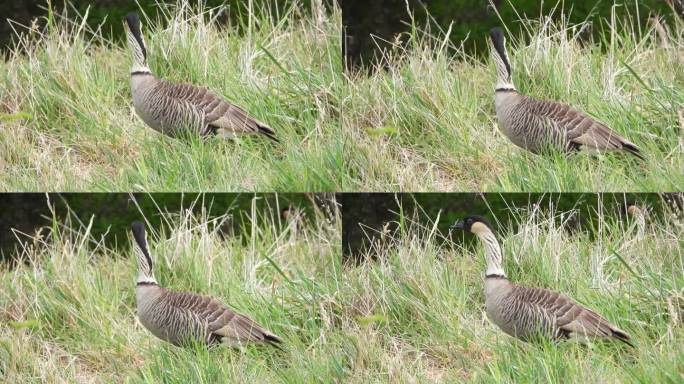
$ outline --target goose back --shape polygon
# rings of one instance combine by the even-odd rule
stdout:
[[[631,345],[627,334],[614,326],[595,312],[578,304],[566,296],[548,289],[524,287],[513,284],[504,278],[487,278],[485,285],[486,307],[488,317],[505,332],[524,341],[529,341],[539,337],[545,337],[555,340],[574,338],[584,341],[599,338],[615,337]]]
[[[217,300],[210,297],[187,292],[176,292],[154,285],[145,284],[137,287],[136,291],[138,310],[138,315],[142,324],[156,336],[173,344],[179,346],[191,341],[196,341],[208,344],[223,343],[233,346],[249,343],[263,343],[276,344],[282,342],[279,338],[263,328],[247,317],[232,310]]]
[[[227,102],[206,88],[189,84],[178,84],[157,78],[150,74],[143,75],[133,75],[131,81],[133,100],[136,111],[146,124],[160,132],[175,137],[190,133],[202,135],[217,134],[230,137],[241,134],[251,134],[262,133],[273,138],[274,132],[268,127],[247,115],[245,111],[238,107]]]
[[[505,91],[495,93],[495,107],[500,126],[504,134],[515,144],[534,153],[539,153],[550,146],[564,152],[571,152],[579,150],[594,152],[624,150],[642,159],[637,146],[623,138],[604,124],[597,121],[567,104],[556,102],[531,98],[514,91]]]

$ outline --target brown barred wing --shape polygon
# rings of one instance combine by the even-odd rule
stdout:
[[[631,345],[629,336],[593,311],[578,304],[566,296],[550,290],[537,288],[516,287],[512,293],[515,299],[525,303],[524,307],[529,313],[526,317],[528,323],[522,326],[531,331],[536,329],[538,333],[550,334],[553,339],[558,339],[574,337],[583,340],[590,340],[598,338],[616,338]]]
[[[242,344],[259,343],[279,344],[281,339],[262,327],[256,322],[241,314],[234,311],[215,299],[207,296],[178,292],[178,299],[174,300],[174,305],[192,312],[204,329],[204,336],[207,343],[223,342],[233,346]]]
[[[167,83],[166,92],[167,96],[175,99],[177,103],[187,104],[195,109],[197,115],[201,116],[201,123],[200,134],[204,136],[208,134],[221,134],[227,136],[231,136],[243,134],[254,134],[261,133],[275,140],[275,133],[271,128],[251,117],[241,108],[228,102],[205,87],[201,87],[186,83],[178,84]]]
[[[582,112],[564,103],[542,100],[536,100],[528,98],[530,104],[529,111],[535,115],[549,120],[555,133],[561,136],[566,150],[580,149],[582,148],[599,152],[606,151],[623,150],[643,159],[637,146],[624,138],[605,125]]]

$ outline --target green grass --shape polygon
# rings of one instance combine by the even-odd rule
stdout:
[[[135,308],[136,261],[131,254],[107,248],[83,226],[67,220],[29,240],[19,267],[0,266],[0,363],[0,379],[4,382],[144,382],[203,383],[220,382],[346,382],[350,383],[443,382],[680,382],[682,377],[684,330],[684,263],[683,228],[668,221],[652,220],[641,232],[636,223],[624,222],[603,212],[590,230],[576,231],[558,224],[557,217],[568,212],[534,213],[521,208],[514,217],[520,224],[516,232],[501,231],[506,271],[515,283],[557,289],[604,315],[631,335],[637,348],[631,350],[615,343],[577,344],[573,342],[528,344],[503,334],[484,314],[482,277],[485,265],[482,249],[456,235],[438,234],[430,222],[417,223],[415,217],[402,217],[400,229],[386,234],[371,258],[356,264],[341,263],[339,214],[330,221],[315,213],[298,224],[274,221],[269,215],[242,213],[251,231],[229,235],[221,232],[221,222],[241,215],[210,218],[185,214],[164,215],[170,229],[149,237],[158,280],[165,287],[211,294],[262,323],[284,339],[285,351],[260,347],[232,348],[177,348],[154,337],[136,319]]]
[[[143,22],[150,67],[155,74],[166,79],[203,85],[241,106],[252,115],[274,128],[280,141],[275,144],[264,138],[247,138],[236,141],[170,139],[149,128],[134,112],[129,86],[130,54],[124,42],[107,41],[101,33],[84,27],[83,18],[51,14],[46,31],[34,31],[23,40],[25,45],[0,66],[0,190],[19,191],[57,190],[62,191],[192,191],[201,190],[224,191],[332,191],[344,189],[347,184],[343,176],[343,149],[339,134],[339,103],[337,90],[341,85],[341,17],[338,7],[327,13],[321,6],[306,9],[297,2],[277,13],[259,8],[239,26],[231,25],[220,28],[209,19],[216,16],[216,10],[190,9],[187,1],[179,1],[177,6],[168,7],[161,22]]]
[[[197,191],[389,191],[663,191],[684,189],[684,25],[670,25],[664,39],[653,29],[639,31],[631,19],[606,21],[616,32],[599,41],[581,41],[579,30],[588,26],[546,20],[522,20],[525,32],[520,36],[508,36],[515,81],[521,92],[535,97],[566,101],[601,121],[640,146],[647,159],[642,164],[626,154],[564,156],[558,152],[539,157],[514,146],[498,129],[493,106],[494,69],[491,62],[466,55],[462,48],[451,46],[447,30],[434,33],[415,26],[385,58],[387,69],[343,74],[341,43],[341,14],[338,7],[326,12],[314,5],[310,10],[296,4],[277,13],[259,9],[240,26],[219,27],[209,21],[215,12],[191,9],[181,0],[178,7],[167,9],[163,21],[144,24],[152,71],[167,79],[205,85],[276,129],[280,145],[259,137],[235,141],[169,139],[147,127],[132,110],[129,83],[130,53],[121,42],[112,42],[83,26],[81,17],[51,15],[46,31],[32,31],[21,48],[0,66],[0,190],[17,191]]]
[[[312,382],[321,376],[334,377],[343,339],[341,334],[328,331],[333,326],[326,317],[324,277],[340,263],[340,215],[325,216],[321,212],[286,222],[270,218],[274,215],[247,212],[231,212],[221,217],[194,216],[190,211],[163,215],[169,225],[164,233],[148,235],[157,278],[164,287],[212,295],[241,312],[249,315],[284,339],[284,352],[268,347],[246,347],[242,350],[225,348],[178,348],[156,338],[139,323],[136,314],[135,297],[136,261],[131,253],[107,248],[89,233],[87,220],[80,226],[76,220],[56,221],[38,237],[29,240],[18,268],[0,265],[0,381],[16,383],[35,382],[158,382],[163,377],[166,382],[276,382],[282,380],[294,382]],[[240,233],[226,233],[224,222],[245,219],[246,229]]]
[[[684,186],[684,43],[684,22],[670,26],[664,40],[652,29],[639,31],[631,19],[606,21],[615,32],[601,41],[581,41],[578,31],[588,25],[570,25],[544,18],[539,20],[522,20],[524,33],[520,36],[508,36],[508,47],[514,73],[513,78],[520,92],[538,98],[564,101],[605,123],[638,145],[645,154],[646,162],[638,163],[631,155],[611,154],[600,156],[575,155],[567,157],[559,153],[539,157],[515,146],[499,131],[494,110],[493,94],[495,71],[487,52],[486,60],[475,58],[449,43],[448,31],[429,31],[416,26],[384,57],[385,69],[350,74],[343,107],[342,128],[351,135],[348,161],[356,181],[355,190],[450,191],[656,191],[681,190]],[[487,35],[476,35],[470,39],[488,39]]]
[[[428,222],[417,223],[414,217],[402,217],[400,229],[385,235],[375,248],[374,259],[345,269],[336,300],[344,309],[342,320],[356,347],[354,374],[358,382],[541,382],[679,382],[682,378],[684,332],[681,322],[684,306],[684,247],[681,241],[682,229],[668,222],[649,222],[642,234],[636,223],[622,221],[605,213],[600,215],[592,230],[575,231],[558,224],[561,212],[531,213],[532,207],[516,211],[515,219],[520,225],[516,232],[506,232],[507,223],[500,224],[500,238],[505,256],[504,266],[511,280],[524,285],[545,287],[563,292],[580,303],[596,310],[628,332],[633,338],[637,348],[631,350],[620,343],[595,343],[584,345],[571,342],[539,344],[524,343],[505,334],[487,319],[484,308],[483,279],[485,264],[483,248],[476,242],[463,242],[461,233],[441,234]]]

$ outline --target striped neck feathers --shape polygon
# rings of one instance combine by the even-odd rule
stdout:
[[[148,66],[147,61],[147,52],[145,42],[142,33],[141,33],[139,24],[137,25],[129,26],[126,30],[128,45],[132,53],[132,57],[133,59],[131,69],[131,74],[151,74],[151,71]]]
[[[485,249],[485,254],[487,265],[486,276],[490,277],[507,277],[502,266],[502,252],[498,241],[493,231],[485,224],[480,222],[477,222],[472,225],[471,230],[481,241]]]
[[[158,284],[153,274],[153,266],[151,257],[147,246],[146,235],[144,232],[134,232],[135,245],[134,246],[134,251],[136,255],[138,270],[137,284]]]
[[[491,32],[490,47],[490,52],[497,71],[497,80],[495,86],[495,91],[515,91],[516,88],[512,80],[512,71],[507,51],[505,45],[505,38],[502,31],[497,28]]]

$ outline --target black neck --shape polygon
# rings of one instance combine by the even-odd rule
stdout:
[[[149,71],[134,71],[130,73],[132,75],[130,76],[137,75],[148,75],[152,73]]]
[[[516,92],[518,91],[514,88],[510,88],[506,87],[507,88],[497,88],[496,87],[495,92]]]
[[[159,284],[155,282],[143,281],[141,282],[137,282],[136,286],[153,285],[157,286]]]
[[[501,274],[489,274],[484,276],[486,277],[484,278],[495,278],[506,279],[506,276]]]

